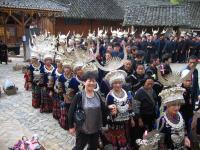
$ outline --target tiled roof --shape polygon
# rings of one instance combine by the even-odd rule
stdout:
[[[132,25],[151,26],[185,26],[189,25],[189,22],[188,21],[190,17],[188,11],[187,11],[185,6],[134,6],[127,10],[125,16],[124,20],[124,24],[128,25]]]
[[[170,1],[168,0],[114,0],[117,4],[123,8],[127,8],[125,7],[130,6],[137,5],[135,6],[139,5],[137,6],[142,5],[154,6],[163,5],[171,5]]]
[[[133,5],[130,4],[127,8],[125,12],[124,19],[124,25],[153,26],[178,26],[194,28],[200,28],[200,18],[199,20],[200,14],[200,2],[190,2],[196,0],[187,0],[181,4],[179,5],[174,5],[170,4],[169,0],[132,0],[132,4]],[[137,3],[133,3],[133,1],[135,2],[137,1],[141,1]]]
[[[65,17],[74,18],[93,19],[99,19],[118,20],[123,20],[124,13],[122,13],[122,8],[117,5],[113,0],[56,0],[63,3],[70,3],[70,8],[68,12],[62,14],[64,15],[61,16]]]
[[[172,5],[169,0],[0,0],[0,8],[11,8],[32,9],[41,10],[56,11],[60,11],[57,17],[62,17],[84,19],[93,19],[116,20],[124,20],[124,25],[152,26],[184,26],[194,28],[200,28],[200,0],[185,0],[182,4],[178,5]]]
[[[40,10],[57,11],[67,11],[68,9],[68,8],[65,4],[65,6],[61,3],[58,2],[54,0],[0,0],[0,8],[12,8],[29,9]]]
[[[190,13],[191,19],[191,27],[194,28],[200,28],[200,2],[192,2],[194,3],[189,3],[188,5]]]

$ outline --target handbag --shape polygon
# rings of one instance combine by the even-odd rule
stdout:
[[[77,105],[74,117],[75,117],[75,122],[78,127],[81,127],[83,124],[86,118],[86,116],[85,112],[82,107],[82,93],[78,93],[80,94],[80,98],[78,103],[77,104]]]

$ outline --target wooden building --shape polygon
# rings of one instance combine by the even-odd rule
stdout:
[[[81,33],[87,34],[88,30],[93,31],[100,27],[110,28],[111,26],[114,28],[122,27],[124,13],[122,8],[113,0],[52,0],[16,0],[0,0],[0,39],[9,44],[16,43],[21,43],[22,39],[22,36],[27,34],[25,30],[31,27],[37,28],[41,31],[47,30],[53,34],[61,33],[66,34],[69,30]]]
[[[0,0],[0,39],[8,43],[20,43],[22,40],[22,36],[28,32],[30,27],[34,27],[41,31],[46,30],[54,34],[61,33],[66,34],[69,30],[81,33],[87,34],[88,30],[93,31],[100,27],[111,28],[109,27],[117,28],[125,26],[133,26],[142,28],[163,27],[183,28],[196,29],[200,29],[200,22],[199,18],[200,14],[200,0],[186,0],[179,5],[172,5],[169,0],[22,0]]]
[[[71,5],[69,6],[70,10],[60,15],[56,16],[56,33],[66,33],[70,30],[71,31],[75,31],[80,33],[84,33],[85,36],[88,32],[88,30],[93,31],[93,30],[97,30],[98,27],[103,28],[101,27],[109,28],[112,26],[113,28],[122,27],[124,13],[122,13],[122,8],[119,6],[117,4],[114,0],[58,0],[58,1],[66,4],[67,5]]]
[[[0,3],[0,39],[9,45],[15,44],[17,43],[21,43],[23,35],[25,35],[26,29],[27,29],[31,26],[36,27],[38,27],[42,29],[46,29],[51,32],[55,32],[55,15],[60,12],[64,12],[68,10],[68,6],[64,6],[60,3],[54,1],[48,0],[1,0]]]

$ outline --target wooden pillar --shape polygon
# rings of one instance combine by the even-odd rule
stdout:
[[[21,19],[20,20],[13,15],[11,12],[10,15],[13,19],[14,20],[18,23],[21,29],[22,33],[21,37],[22,39],[23,45],[24,59],[25,61],[26,59],[26,52],[27,54],[26,47],[26,41],[23,40],[23,38],[25,35],[25,27],[28,22],[32,19],[32,16],[30,16],[26,21],[25,18],[25,12],[22,12],[21,16],[20,17]]]
[[[55,16],[53,16],[53,33],[51,33],[55,35],[55,32],[56,20]]]
[[[6,24],[9,16],[6,17],[5,15],[4,19],[5,19],[3,23],[4,33],[4,41],[7,45],[7,35]]]
[[[22,39],[25,35],[25,17],[24,19],[25,16],[23,11],[21,17],[21,21],[22,35],[23,36]],[[26,43],[25,45],[26,41],[23,41],[23,49],[24,57],[24,61],[26,61]]]

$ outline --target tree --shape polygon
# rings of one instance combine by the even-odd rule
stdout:
[[[170,0],[170,1],[173,5],[177,5],[181,4],[184,0]]]

